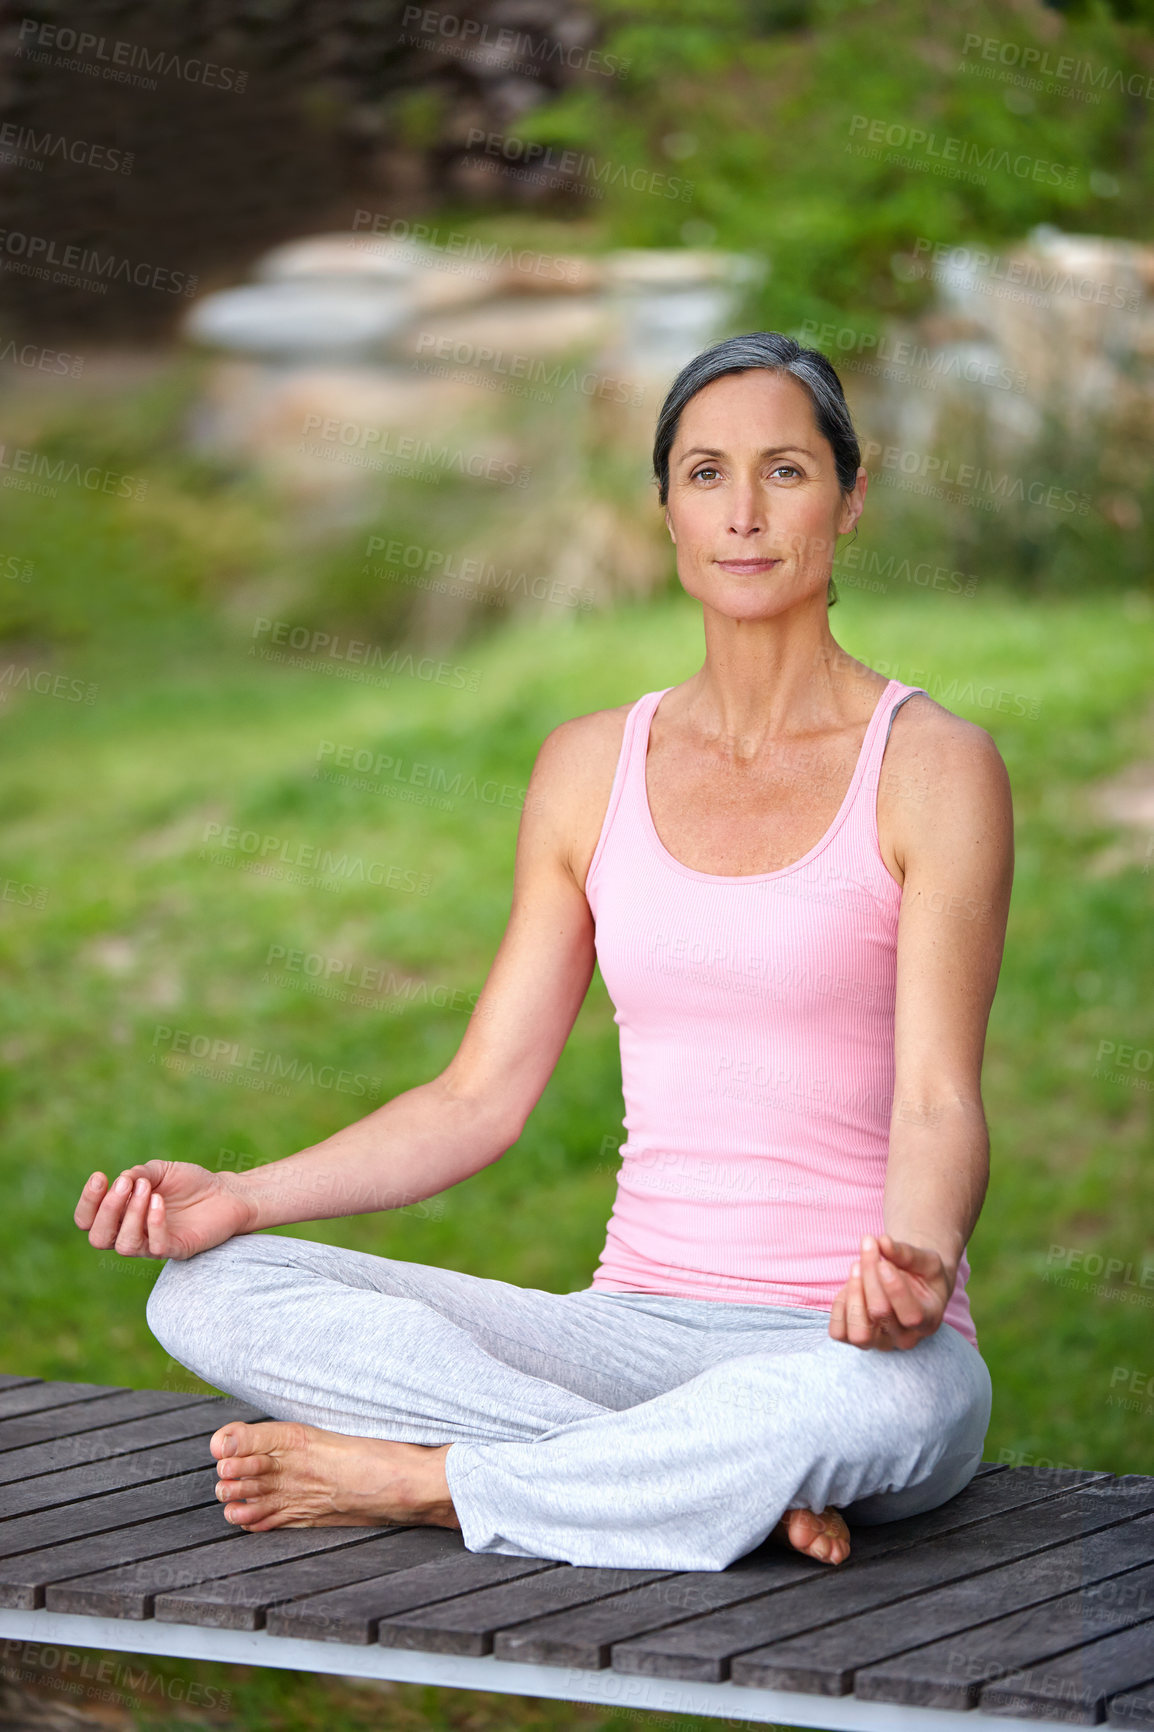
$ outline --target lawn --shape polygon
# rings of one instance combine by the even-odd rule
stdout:
[[[455,1050],[508,916],[519,801],[541,739],[558,721],[686,678],[701,662],[700,608],[681,594],[547,623],[522,621],[446,652],[460,685],[396,669],[385,686],[250,657],[243,633],[173,628],[76,642],[52,664],[80,682],[81,696],[10,678],[4,715],[2,956],[6,1116],[0,1244],[3,1368],[47,1377],[198,1388],[149,1335],[143,1307],[157,1265],[94,1251],[70,1220],[86,1175],[162,1155],[230,1169],[274,1159],[311,1143],[441,1069]],[[988,727],[1009,766],[1017,814],[1017,867],[1005,961],[991,1021],[984,1089],[992,1140],[992,1184],[970,1247],[972,1311],[996,1391],[987,1457],[1149,1473],[1154,1181],[1149,1155],[1151,1014],[1150,856],[1104,874],[1093,863],[1112,838],[1088,808],[1087,785],[1151,753],[1148,670],[1154,659],[1154,617],[1143,597],[1025,600],[990,583],[973,596],[843,588],[830,625],[847,650]],[[519,1143],[492,1167],[440,1197],[396,1212],[284,1229],[361,1249],[564,1292],[589,1282],[611,1206],[623,1107],[612,1006],[598,974],[560,1062]],[[294,1694],[281,1679],[174,1665],[166,1675],[230,1679],[238,1725],[382,1724],[401,1725],[465,1725],[467,1694],[403,1688],[361,1717],[353,1687],[311,1682]],[[524,1702],[517,1724],[625,1726],[622,1715]],[[310,848],[332,856],[318,884]]]

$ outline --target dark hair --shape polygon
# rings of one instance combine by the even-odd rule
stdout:
[[[822,352],[802,347],[795,340],[777,332],[757,332],[726,339],[690,360],[673,381],[658,415],[653,452],[653,467],[662,506],[668,504],[669,456],[684,408],[695,394],[721,376],[757,369],[789,374],[799,381],[810,397],[818,430],[832,447],[838,481],[844,494],[854,487],[862,456],[839,376]],[[837,601],[832,576],[829,588],[829,606]]]

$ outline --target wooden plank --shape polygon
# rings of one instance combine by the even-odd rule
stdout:
[[[218,1580],[243,1572],[258,1572],[267,1567],[357,1544],[382,1532],[379,1527],[283,1528],[252,1534],[234,1529],[239,1545],[233,1543],[232,1533],[165,1558],[123,1564],[68,1580],[56,1580],[46,1590],[45,1603],[48,1609],[87,1615],[143,1619],[152,1615],[155,1596],[195,1584]]]
[[[206,1506],[11,1557],[0,1562],[0,1605],[30,1610],[43,1604],[45,1587],[50,1582],[141,1558],[161,1558],[173,1551],[219,1537],[221,1528],[229,1529],[219,1504],[212,1508]]]
[[[0,1557],[10,1556],[92,1533],[108,1531],[159,1515],[210,1504],[219,1511],[221,1506],[215,1497],[216,1471],[198,1465],[196,1471],[178,1474],[172,1477],[34,1513],[0,1525]]]
[[[491,1653],[495,1632],[538,1615],[606,1600],[633,1587],[670,1578],[675,1572],[591,1567],[562,1564],[542,1577],[511,1581],[387,1619],[379,1622],[378,1640],[382,1645],[443,1653],[481,1655]]]
[[[776,1642],[733,1658],[730,1676],[738,1684],[841,1696],[852,1691],[855,1670],[1011,1613],[1113,1577],[1154,1559],[1154,1514],[1083,1534],[1057,1547],[954,1582],[911,1601],[903,1600],[794,1639]]]
[[[59,1407],[123,1391],[122,1386],[109,1386],[87,1383],[65,1382],[37,1382],[31,1385],[0,1390],[0,1420],[50,1408]]]
[[[1154,1682],[1138,1690],[1123,1692],[1113,1697],[1109,1703],[1108,1723],[1111,1728],[1133,1729],[1133,1732],[1154,1732]]]
[[[130,1389],[113,1395],[100,1397],[63,1408],[0,1420],[0,1452],[48,1442],[55,1439],[196,1404],[205,1398],[195,1393]]]
[[[219,1582],[206,1583],[186,1590],[156,1596],[153,1615],[162,1620],[216,1628],[255,1630],[263,1627],[270,1607],[344,1587],[443,1556],[458,1555],[463,1548],[459,1535],[449,1530],[427,1527],[399,1531],[336,1553],[263,1568]]]
[[[766,1543],[720,1572],[687,1573],[622,1595],[613,1605],[551,1615],[496,1636],[493,1651],[497,1658],[594,1670],[609,1667],[613,1646],[749,1600],[765,1592],[829,1578],[831,1566]],[[1028,1506],[1052,1495],[1052,1482],[1011,1469],[976,1478],[953,1499],[920,1516],[853,1530],[851,1560],[836,1568],[839,1576],[851,1565],[970,1527],[1014,1508]],[[1077,1471],[1058,1474],[1058,1490],[1100,1480],[1113,1484],[1113,1477]]]
[[[202,1434],[207,1441],[220,1424],[258,1412],[255,1408],[220,1397],[210,1397],[144,1418],[136,1418],[10,1450],[0,1456],[0,1486],[62,1471],[93,1461],[102,1460]]]
[[[610,1656],[615,1669],[650,1676],[715,1682],[727,1679],[732,1656],[908,1596],[1061,1541],[1079,1530],[1083,1516],[1066,1514],[1080,1495],[1075,1489],[1052,1499],[1040,1496],[1023,1507],[1005,1509],[996,1517],[895,1548],[892,1541],[881,1554],[858,1541],[847,1562],[791,1587],[628,1641],[614,1643]],[[1012,1490],[1008,1476],[994,1475],[959,1494],[958,1503],[973,1491],[975,1504],[1001,1489]],[[921,1532],[922,1516],[892,1524],[901,1538]]]
[[[0,1373],[0,1391],[33,1384],[41,1382],[39,1378],[10,1374]]]
[[[0,1497],[0,1556],[9,1548],[6,1521],[103,1493],[151,1482],[207,1464],[215,1465],[207,1444],[212,1430],[205,1430],[200,1436],[26,1480],[22,1485],[5,1487]],[[257,1417],[253,1411],[236,1402],[234,1412],[225,1414],[224,1419]]]
[[[1154,1680],[1154,1622],[1148,1621],[1023,1671],[1018,1677],[988,1684],[981,1694],[980,1707],[991,1712],[1010,1713],[1023,1717],[1067,1720],[1080,1724],[1096,1724],[1102,1716],[1108,1698],[1114,1693]]]
[[[1107,1636],[1145,1621],[1139,1606],[1115,1600],[1109,1581],[1002,1618],[859,1671],[855,1675],[855,1695],[865,1699],[964,1709],[975,1706],[984,1687],[1010,1672],[1035,1665],[1098,1636]],[[1154,1563],[1129,1573],[1125,1580],[1138,1593],[1154,1591]]]
[[[265,1625],[270,1635],[365,1644],[375,1641],[380,1620],[425,1605],[523,1576],[547,1572],[560,1567],[555,1561],[469,1552],[462,1550],[420,1565],[267,1611]]]

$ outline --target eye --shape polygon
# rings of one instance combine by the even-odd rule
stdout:
[[[712,465],[703,465],[692,473],[691,479],[696,479],[704,474],[710,474],[715,475],[720,472]]]
[[[771,473],[777,474],[784,470],[790,474],[796,476],[800,475],[801,471],[795,466],[787,463],[783,463],[775,466]]]

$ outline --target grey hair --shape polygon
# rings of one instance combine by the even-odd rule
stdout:
[[[798,380],[810,397],[818,430],[832,447],[838,481],[843,493],[853,490],[861,460],[859,444],[839,377],[830,362],[820,351],[802,347],[795,340],[777,332],[759,332],[728,338],[690,360],[673,381],[657,418],[652,464],[662,506],[668,503],[669,457],[683,410],[693,396],[721,376],[760,368],[790,375]]]
[[[658,414],[652,462],[661,505],[668,504],[669,457],[684,407],[697,392],[721,376],[760,368],[790,375],[798,380],[810,397],[818,430],[832,447],[838,481],[844,495],[854,487],[861,458],[860,447],[839,377],[830,362],[820,351],[802,347],[795,340],[777,332],[757,332],[726,339],[687,362],[673,382]],[[827,606],[834,606],[838,597],[832,572],[827,588]]]

